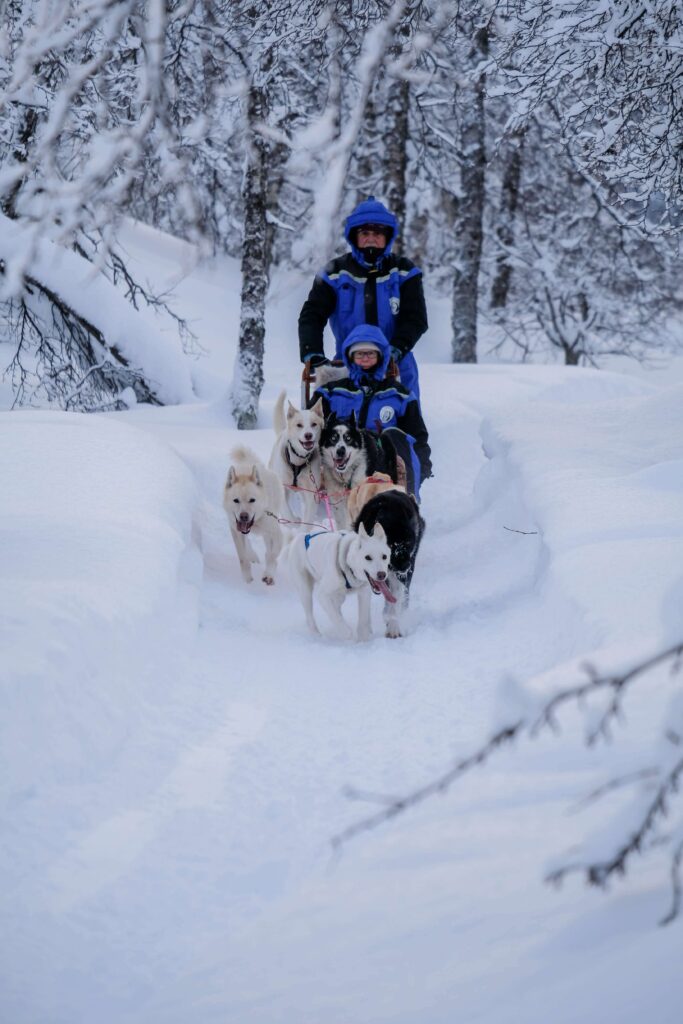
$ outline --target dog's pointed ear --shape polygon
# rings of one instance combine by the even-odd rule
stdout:
[[[338,423],[336,413],[333,409],[325,421],[325,425],[327,428],[332,427]]]
[[[359,523],[358,532],[359,536],[363,539],[367,539],[369,535],[362,521]]]
[[[324,412],[322,400],[321,396],[309,411],[318,416],[322,419],[324,419]]]
[[[252,466],[251,478],[257,486],[261,486],[261,480],[260,475],[258,469],[256,465]]]
[[[383,541],[386,541],[386,533],[381,523],[377,521],[372,532],[372,536],[376,539]]]
[[[291,419],[298,414],[298,410],[296,408],[292,403],[291,400],[288,400],[287,413],[286,412],[287,419]]]
[[[228,488],[232,487],[235,482],[236,478],[236,472],[234,466],[230,466],[229,469],[227,478],[226,483],[226,487]]]
[[[354,431],[358,430],[358,425],[355,411],[354,409],[351,413],[349,420],[349,424]]]

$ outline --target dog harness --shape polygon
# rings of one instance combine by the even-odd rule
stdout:
[[[311,540],[316,537],[324,534],[329,531],[318,531],[314,533],[310,533],[306,534],[304,538],[306,551],[309,548]]]
[[[310,462],[315,449],[313,449],[305,457],[298,454],[292,447],[291,442],[288,442],[284,452],[286,461],[292,471],[293,479],[293,487],[297,488],[299,474]],[[298,458],[302,458],[303,460],[300,465],[296,465],[291,461],[290,452]]]
[[[313,533],[306,534],[304,539],[306,551],[310,547],[310,543],[313,538],[330,532],[324,530]],[[347,591],[353,589],[350,584],[346,575],[338,562],[337,566],[344,580]]]

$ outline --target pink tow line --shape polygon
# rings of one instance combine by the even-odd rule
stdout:
[[[336,526],[332,510],[331,497],[324,488],[318,486],[313,475],[312,470],[309,470],[310,479],[313,484],[313,488],[308,488],[287,484],[283,485],[289,489],[295,491],[300,491],[315,494],[316,502],[325,504],[327,523],[328,521],[329,527],[319,523],[312,523],[304,521],[294,521],[281,518],[277,519],[281,523],[291,525],[298,525],[317,526],[329,532],[336,532]],[[348,492],[344,491],[331,496],[341,498],[346,497]]]

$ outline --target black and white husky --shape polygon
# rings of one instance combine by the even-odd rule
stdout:
[[[340,421],[333,412],[325,422],[320,441],[323,486],[330,497],[337,527],[344,530],[349,524],[347,509],[347,492],[377,472],[387,473],[393,482],[397,481],[396,451],[390,439],[359,427],[353,413],[349,421]]]
[[[387,637],[396,638],[402,635],[404,614],[408,607],[409,593],[418,551],[425,529],[425,522],[421,515],[415,498],[398,490],[387,490],[371,498],[363,507],[354,524],[354,529],[365,532],[382,527],[387,539],[391,553],[387,583],[395,602],[385,600],[384,617]]]
[[[277,475],[285,489],[285,500],[290,513],[295,520],[312,521],[316,510],[315,491],[319,488],[321,480],[321,465],[319,443],[324,424],[322,401],[318,401],[310,410],[299,410],[288,400],[285,414],[286,391],[282,390],[277,399],[274,410],[274,427],[277,437],[269,461],[269,469]]]
[[[389,569],[390,549],[382,526],[378,524],[368,533],[361,523],[357,532],[319,532],[305,535],[299,534],[290,541],[288,552],[290,573],[303,605],[308,626],[314,634],[319,632],[313,613],[313,593],[333,624],[339,639],[353,639],[353,632],[342,616],[341,608],[347,595],[356,594],[358,601],[358,620],[357,639],[362,642],[371,638],[371,593],[382,594],[389,602],[394,600],[386,582]]]

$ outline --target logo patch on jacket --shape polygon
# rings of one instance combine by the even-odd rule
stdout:
[[[400,298],[397,296],[391,296],[389,300],[391,311],[394,316],[398,314],[400,306]]]
[[[380,421],[385,424],[391,421],[394,416],[394,409],[390,406],[385,406],[381,408],[379,415]]]

